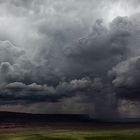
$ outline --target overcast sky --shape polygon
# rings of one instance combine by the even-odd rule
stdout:
[[[38,113],[85,113],[98,118],[134,117],[140,117],[140,19],[140,0],[53,0],[0,0],[0,110],[9,111],[14,111]]]

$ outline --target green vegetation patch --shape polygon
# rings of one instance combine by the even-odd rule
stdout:
[[[0,135],[0,140],[140,140],[140,128],[132,129],[122,130],[124,129],[118,130],[89,130],[85,131],[81,130],[46,130],[42,128],[43,129],[33,130],[34,129],[29,130],[25,130],[18,132],[17,130],[16,132],[2,133]]]
[[[29,136],[23,140],[77,140],[74,138],[56,138],[44,136],[39,134],[36,134],[32,136]]]

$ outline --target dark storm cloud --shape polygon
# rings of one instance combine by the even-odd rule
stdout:
[[[135,101],[139,99],[139,57],[140,53],[139,44],[140,29],[139,14],[131,16],[133,17],[120,16],[127,15],[134,14],[134,9],[138,9],[138,1],[129,1],[128,3],[129,11],[120,8],[125,6],[126,1],[101,0],[100,2],[95,0],[71,0],[73,1],[67,0],[41,0],[7,0],[3,1],[0,1],[0,41],[0,68],[0,104],[4,105],[8,104],[12,105],[31,104],[31,108],[35,110],[33,103],[42,104],[40,103],[48,104],[43,108],[51,112],[51,110],[63,112],[72,112],[72,109],[75,108],[74,113],[80,110],[93,116],[106,118],[117,117],[119,116],[118,107],[119,109],[118,100],[122,99]],[[115,12],[111,11],[114,7]],[[37,110],[41,109],[40,105]],[[50,107],[47,106],[49,103]],[[117,7],[120,9],[115,9]]]
[[[75,80],[77,79],[67,82],[61,82],[55,87],[50,86],[46,85],[39,85],[35,83],[28,85],[25,84],[20,82],[16,82],[1,86],[0,91],[0,96],[2,100],[2,103],[0,104],[7,104],[9,100],[9,104],[14,103],[21,104],[25,103],[42,102],[48,101],[49,102],[57,102],[61,99],[65,97],[70,97],[75,96],[80,92],[86,93],[86,91],[92,87],[92,83],[90,79],[88,78],[81,78],[83,79]],[[12,102],[10,101],[11,99],[12,101]]]
[[[136,58],[132,58],[123,62],[122,62],[112,69],[112,71],[110,71],[110,73],[114,78],[114,80],[112,82],[115,87],[116,87],[118,95],[123,98],[125,98],[131,100],[140,100],[140,96],[139,92],[140,90],[139,86],[140,82],[139,76],[140,78],[140,58],[138,57],[134,57]]]
[[[81,39],[77,45],[68,47],[66,48],[65,52],[68,58],[74,67],[80,68],[79,70],[81,71],[81,67],[82,67],[84,73],[85,68],[85,72],[89,73],[91,72],[95,77],[96,73],[98,76],[102,76],[102,74],[106,74],[109,69],[116,64],[126,58],[127,54],[129,50],[128,45],[128,40],[131,35],[131,33],[129,30],[129,22],[127,18],[128,17],[124,18],[118,17],[111,23],[109,29],[106,28],[103,23],[102,20],[97,20],[94,26],[93,25],[93,30],[90,35],[83,39]],[[74,64],[76,63],[77,65]]]
[[[129,41],[133,36],[135,30],[133,30],[133,25],[130,20],[126,17],[116,17],[110,24],[108,29],[105,25],[102,20],[97,20],[92,28],[92,32],[83,39],[80,39],[77,43],[73,43],[70,45],[66,45],[69,41],[65,38],[70,38],[65,36],[65,29],[63,34],[62,29],[61,32],[55,29],[55,34],[49,35],[47,31],[38,30],[40,34],[51,37],[51,43],[49,47],[44,44],[39,48],[35,56],[29,59],[28,57],[28,52],[24,52],[16,47],[13,48],[16,50],[10,52],[9,57],[13,54],[12,58],[4,60],[6,52],[3,51],[3,57],[2,55],[3,63],[2,61],[0,67],[2,82],[2,87],[1,92],[2,104],[10,103],[21,103],[46,102],[44,101],[53,102],[58,102],[62,99],[72,97],[77,95],[85,96],[85,102],[93,102],[97,117],[103,116],[105,114],[104,110],[110,111],[106,117],[114,117],[110,114],[117,116],[114,107],[117,111],[117,106],[113,92],[115,92],[111,86],[111,82],[108,77],[108,71],[117,64],[125,60],[129,57],[130,51]],[[56,36],[62,33],[62,32],[63,36]],[[113,104],[110,100],[115,101]],[[1,48],[5,51],[5,47]],[[3,44],[5,46],[8,44]],[[38,26],[40,27],[42,24]],[[63,39],[66,41],[65,43]]]

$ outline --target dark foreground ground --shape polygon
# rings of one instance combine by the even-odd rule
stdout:
[[[124,122],[107,122],[92,120],[90,120],[87,116],[83,115],[82,116],[76,115],[78,116],[72,115],[64,115],[60,116],[54,115],[56,116],[50,115],[49,116],[39,115],[35,116],[30,114],[19,114],[11,113],[3,112],[5,113],[0,113],[0,140],[140,140],[140,123],[136,122],[130,122],[132,123]]]

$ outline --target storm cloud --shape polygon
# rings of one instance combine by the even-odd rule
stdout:
[[[0,110],[7,110],[12,111],[17,110],[26,112],[57,113],[87,113],[94,117],[101,118],[114,118],[123,116],[121,111],[129,109],[127,107],[133,104],[136,116],[140,116],[138,109],[138,105],[140,101],[139,87],[140,79],[139,77],[140,73],[140,48],[139,50],[140,40],[139,1],[135,0],[127,2],[126,0],[119,1],[107,0],[95,1],[97,0],[69,0],[63,1],[51,0],[1,0],[0,3],[0,84]],[[132,113],[129,110],[127,116]]]

